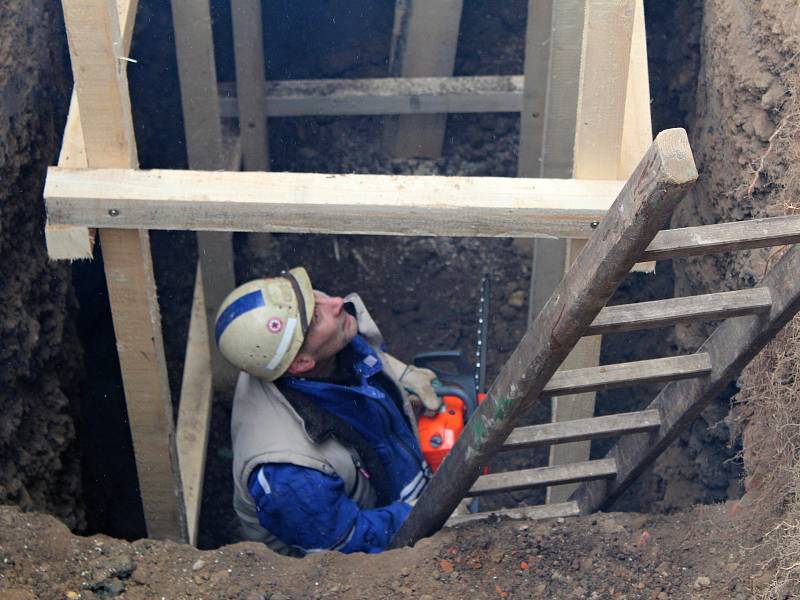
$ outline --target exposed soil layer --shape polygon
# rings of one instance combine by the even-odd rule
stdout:
[[[78,417],[79,377],[82,370],[81,351],[75,328],[76,303],[71,283],[69,265],[49,262],[45,249],[42,192],[46,166],[57,158],[69,96],[68,65],[60,4],[54,0],[31,3],[25,0],[5,0],[0,11],[0,212],[0,386],[0,501],[55,514],[72,527],[80,528],[85,522],[81,499],[81,472],[75,426]]]
[[[612,513],[572,519],[530,522],[510,521],[467,525],[443,531],[411,548],[376,555],[323,553],[300,560],[278,556],[259,544],[241,543],[203,552],[186,545],[145,540],[129,543],[102,536],[78,538],[53,517],[21,513],[12,508],[0,508],[0,590],[4,598],[49,600],[109,598],[118,597],[132,600],[202,598],[256,600],[398,598],[457,600],[464,598],[687,599],[748,599],[752,590],[771,576],[758,570],[759,554],[744,549],[759,542],[744,533],[738,519],[731,517],[731,505],[702,506],[673,516]]]

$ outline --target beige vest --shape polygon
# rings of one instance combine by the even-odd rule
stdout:
[[[280,554],[295,554],[294,550],[262,527],[259,523],[255,505],[247,486],[251,473],[258,465],[268,463],[288,463],[317,470],[329,475],[337,475],[343,480],[348,496],[362,508],[375,507],[375,493],[370,483],[355,466],[355,459],[360,459],[354,450],[347,448],[332,438],[318,444],[313,441],[306,431],[302,419],[275,385],[242,372],[239,376],[234,397],[231,425],[233,455],[234,508],[241,522],[244,538],[263,542]],[[356,307],[359,332],[380,355],[382,336],[358,295],[352,294],[345,299]],[[397,382],[397,374],[391,373],[384,366],[384,371],[398,388],[403,398],[405,411],[416,432],[415,417],[404,390]]]

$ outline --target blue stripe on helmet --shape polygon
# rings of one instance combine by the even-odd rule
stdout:
[[[260,290],[256,290],[242,296],[227,306],[216,321],[215,330],[215,339],[218,346],[221,337],[228,325],[241,315],[252,310],[265,305],[263,296]]]

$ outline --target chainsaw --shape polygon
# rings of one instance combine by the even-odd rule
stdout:
[[[461,351],[443,351],[422,353],[415,356],[414,366],[431,369],[437,376],[433,386],[436,392],[442,399],[442,405],[438,412],[431,416],[421,415],[418,419],[418,428],[423,455],[434,473],[454,445],[472,415],[485,397],[486,357],[486,349],[488,338],[489,275],[484,275],[481,285],[478,316],[478,336],[475,368],[471,367]]]

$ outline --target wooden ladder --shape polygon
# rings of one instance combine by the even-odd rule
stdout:
[[[659,231],[687,190],[694,184],[697,175],[685,131],[674,129],[660,133],[577,260],[531,326],[493,384],[485,400],[415,506],[393,542],[393,547],[408,545],[448,524],[485,518],[490,513],[517,518],[549,518],[586,514],[609,506],[700,413],[800,309],[800,246],[790,247],[757,288],[609,307],[603,307],[635,262],[667,259],[727,251],[800,243],[800,215]],[[666,326],[681,322],[725,319],[695,354],[563,371],[555,371],[582,336]],[[535,402],[555,396],[644,383],[668,382],[645,411],[515,428],[513,423]],[[557,466],[481,475],[482,469],[497,452],[612,436],[622,436],[604,459]],[[463,497],[583,481],[568,502],[451,517],[451,513]]]

